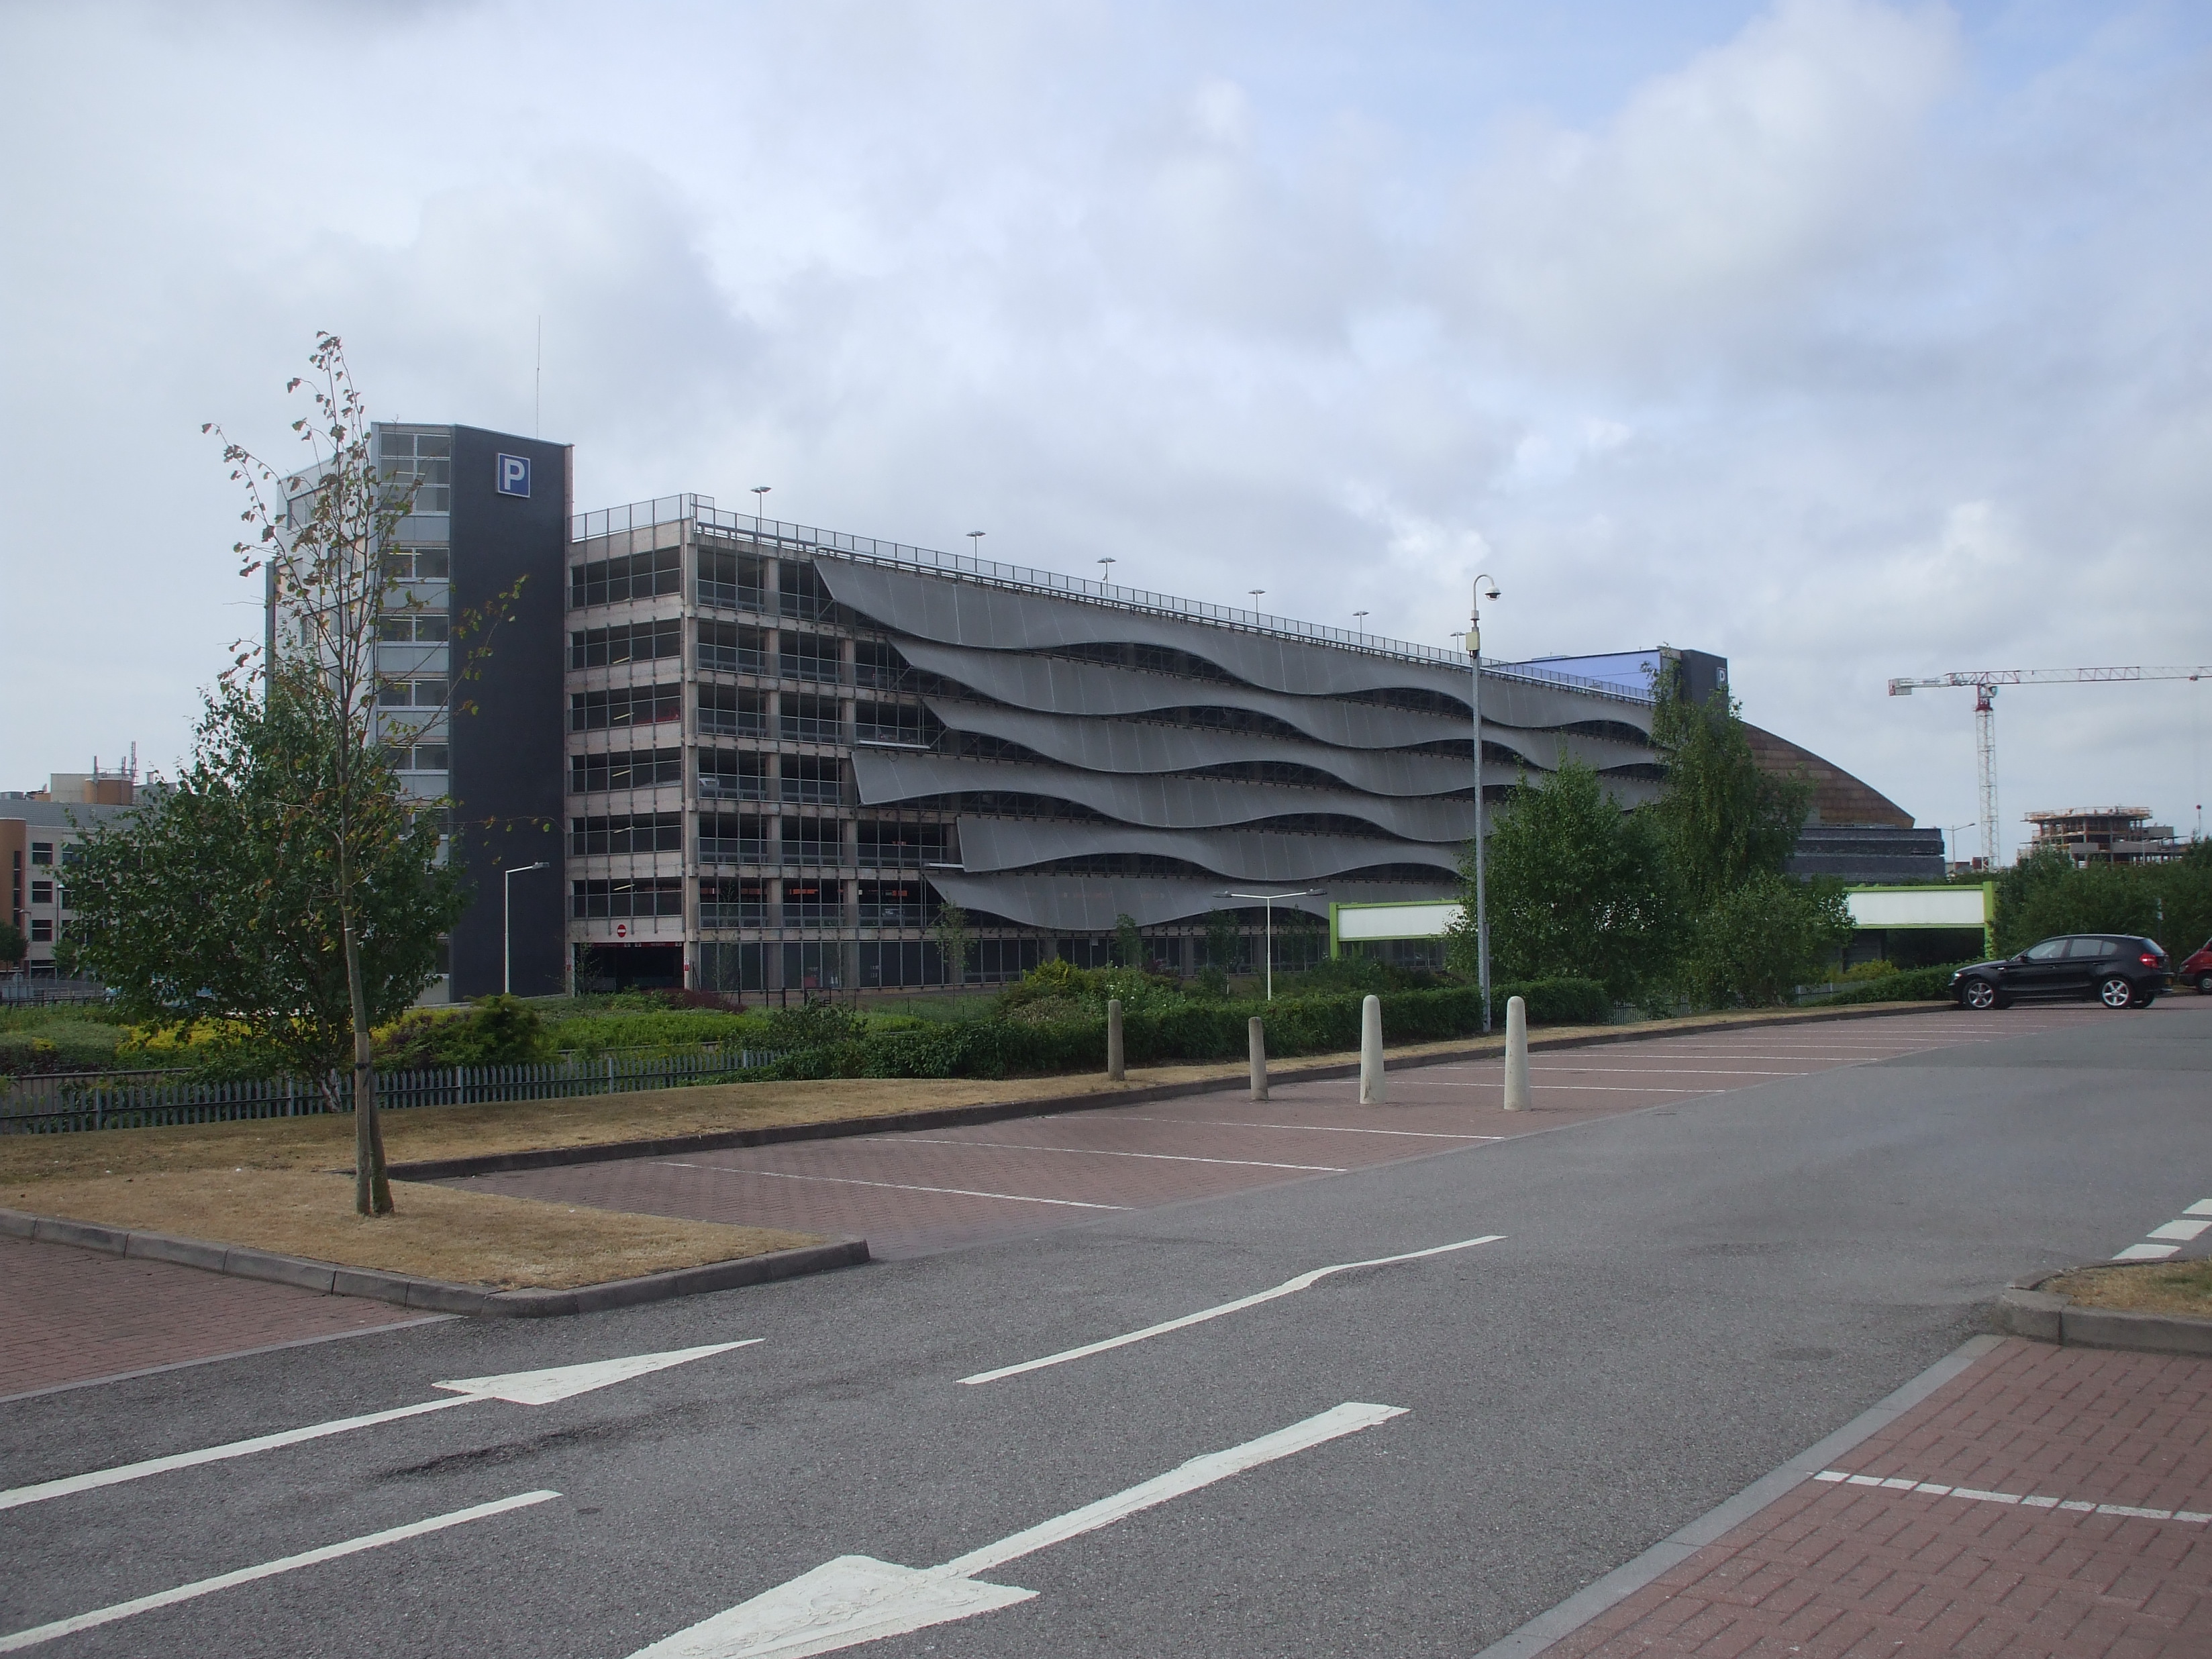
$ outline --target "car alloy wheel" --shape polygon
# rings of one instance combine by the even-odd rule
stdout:
[[[1969,981],[1963,988],[1962,998],[1966,1006],[1976,1011],[1989,1011],[1997,1005],[1996,988],[1986,981],[1977,979]]]
[[[2212,995],[2212,971],[2198,975],[2196,982],[2196,988],[2200,994]]]
[[[2135,994],[2132,985],[2124,978],[2115,975],[2107,978],[2101,982],[2099,992],[2100,1000],[2108,1007],[2115,1009],[2124,1009],[2134,1000]]]

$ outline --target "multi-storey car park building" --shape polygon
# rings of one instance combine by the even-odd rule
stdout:
[[[1476,812],[1468,664],[1458,653],[721,511],[692,495],[571,516],[565,448],[465,428],[380,427],[380,459],[422,482],[392,555],[414,605],[383,648],[397,730],[408,730],[411,787],[447,798],[479,900],[453,936],[452,992],[465,997],[499,988],[508,939],[517,993],[552,992],[566,980],[772,992],[939,984],[949,977],[939,915],[958,906],[974,940],[970,976],[1008,978],[1050,957],[1101,961],[1120,917],[1139,925],[1150,958],[1188,971],[1209,924],[1257,931],[1261,893],[1285,894],[1274,913],[1324,917],[1331,903],[1450,896]],[[1487,799],[1574,753],[1595,767],[1625,806],[1656,791],[1649,685],[1534,665],[1485,665],[1482,782]],[[427,722],[407,710],[445,702],[441,616],[490,602],[520,577],[523,596],[452,713]],[[1720,659],[1678,653],[1692,695],[1725,680]]]

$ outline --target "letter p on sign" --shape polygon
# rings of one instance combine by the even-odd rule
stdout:
[[[499,494],[527,498],[531,494],[531,463],[529,458],[501,453],[496,456],[496,489]]]

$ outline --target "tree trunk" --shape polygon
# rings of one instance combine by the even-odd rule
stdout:
[[[369,1218],[393,1212],[376,1103],[372,1045],[358,940],[349,915],[343,921],[343,946],[352,1016],[354,1056],[354,1102],[356,1128],[356,1205],[357,1213]]]

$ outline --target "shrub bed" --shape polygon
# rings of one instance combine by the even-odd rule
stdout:
[[[854,1039],[801,1048],[760,1075],[791,1079],[836,1077],[993,1078],[1101,1071],[1105,1066],[1106,1021],[1100,1015],[1032,1023],[1003,1020],[957,1022],[916,1030],[872,1031]],[[1124,1019],[1125,1058],[1133,1065],[1234,1060],[1246,1054],[1249,1018],[1262,1018],[1271,1057],[1352,1050],[1359,1042],[1362,996],[1342,994],[1280,999],[1274,1002],[1188,1002],[1128,1013]],[[1473,987],[1384,993],[1381,998],[1384,1039],[1398,1042],[1439,1041],[1474,1035],[1481,1028],[1481,996]],[[1603,1024],[1611,1012],[1603,986],[1592,980],[1561,980],[1493,987],[1494,1024],[1502,1025],[1506,999],[1523,996],[1532,1024]]]
[[[1808,1007],[1908,1000],[1946,1000],[1950,997],[1949,982],[1959,964],[1947,964],[1892,973],[1807,1003]]]

